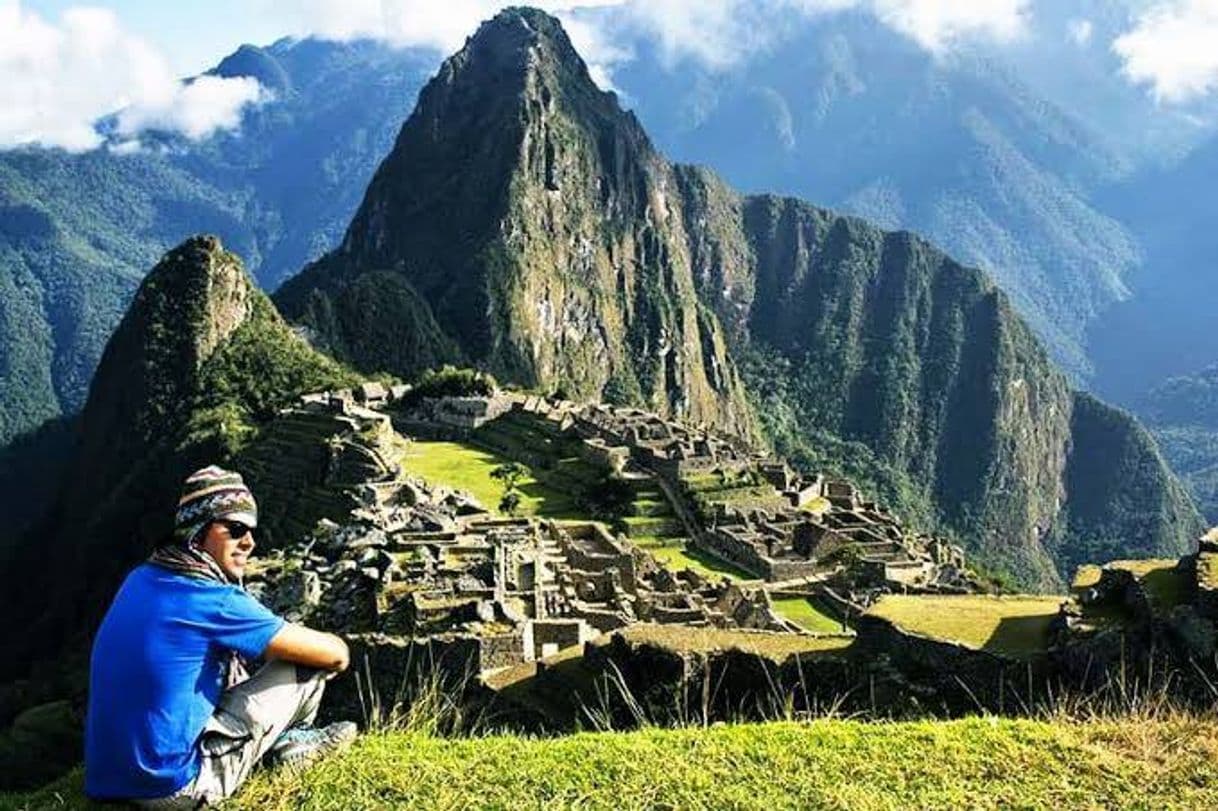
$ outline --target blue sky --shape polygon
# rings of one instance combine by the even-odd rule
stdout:
[[[431,47],[439,54],[454,52],[479,23],[507,3],[500,0],[212,0],[205,2],[135,0],[0,0],[0,149],[32,143],[82,151],[102,144],[93,122],[120,110],[126,135],[134,139],[141,128],[156,127],[200,138],[239,123],[242,108],[265,100],[267,94],[254,80],[209,78],[186,86],[177,79],[206,71],[242,43],[267,44],[283,36],[313,35],[340,40],[370,36],[392,44]],[[611,87],[614,67],[631,59],[631,43],[645,37],[656,44],[665,61],[695,60],[714,70],[733,70],[802,20],[849,10],[868,14],[940,59],[961,46],[1036,45],[1038,36],[1053,38],[1107,57],[1121,77],[1164,104],[1186,103],[1218,93],[1218,0],[525,0],[558,14],[601,86]],[[1124,8],[1125,21],[1105,32],[1086,15]],[[568,13],[573,6],[616,6],[591,15]],[[1055,28],[1037,29],[1038,23],[1056,19]]]
[[[284,5],[263,0],[210,0],[206,2],[170,2],[159,0],[25,0],[21,6],[51,21],[57,20],[66,8],[83,5],[100,6],[114,11],[125,28],[160,47],[178,75],[191,75],[204,71],[242,43],[268,44],[291,30],[294,25],[291,17],[280,12]]]

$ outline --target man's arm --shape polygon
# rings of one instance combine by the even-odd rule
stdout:
[[[345,642],[336,635],[317,631],[296,624],[286,623],[271,639],[264,653],[265,658],[281,660],[334,672],[341,672],[349,666],[349,651]]]

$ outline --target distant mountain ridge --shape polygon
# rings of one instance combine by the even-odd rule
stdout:
[[[164,252],[192,234],[211,231],[246,258],[262,286],[270,289],[336,243],[379,160],[383,157],[435,59],[430,51],[400,50],[369,42],[343,44],[285,40],[265,48],[244,46],[214,69],[222,76],[253,75],[274,94],[273,100],[245,111],[240,129],[196,143],[163,133],[144,133],[144,151],[116,155],[105,148],[82,154],[35,148],[0,151],[0,446],[34,429],[47,420],[80,411],[103,348],[146,271]]]
[[[620,68],[614,77],[655,140],[674,159],[711,166],[739,189],[797,196],[864,217],[892,229],[906,228],[926,235],[959,260],[986,270],[997,280],[1062,365],[1080,381],[1092,372],[1085,350],[1085,328],[1104,308],[1128,296],[1128,278],[1140,261],[1136,241],[1124,226],[1098,209],[1091,197],[1097,187],[1129,172],[1129,159],[1084,121],[1034,93],[1008,65],[972,49],[935,57],[859,10],[803,21],[769,51],[756,52],[736,70],[717,70],[686,61],[673,70],[643,42],[637,57]]]
[[[1016,79],[1036,58],[1015,48],[1003,58],[984,59],[968,49],[948,60],[933,60],[911,43],[861,13],[844,12],[804,20],[772,51],[763,50],[737,71],[716,74],[687,61],[673,67],[649,40],[621,26],[613,9],[583,9],[585,21],[629,42],[635,59],[615,65],[614,80],[665,152],[681,160],[712,165],[743,190],[794,194],[865,217],[889,228],[912,228],[928,235],[954,255],[991,272],[1069,372],[1084,377],[1091,366],[1081,333],[1098,312],[1122,297],[1139,253],[1128,232],[1091,203],[1094,184],[1128,171],[1128,149],[1101,135],[1102,110],[1071,115]],[[164,133],[144,133],[146,151],[133,155],[28,149],[0,152],[0,340],[0,384],[0,418],[0,445],[50,419],[79,411],[102,347],[145,269],[189,233],[214,232],[241,254],[267,290],[335,246],[417,92],[440,60],[431,49],[396,49],[363,40],[345,43],[282,40],[266,47],[244,45],[210,72],[258,78],[274,100],[246,110],[240,128],[194,144]],[[1078,13],[1096,22],[1097,37],[1117,31],[1139,3],[1105,4],[1086,1]],[[1068,15],[1050,3],[1035,3],[1036,43],[1064,36]],[[1057,48],[1052,56],[1095,78],[1116,71],[1110,60]],[[1138,94],[1108,80],[1100,106],[1129,106]],[[1042,76],[1033,86],[1044,89],[1061,85]],[[36,227],[31,218],[46,217],[52,230]]]
[[[280,288],[275,302],[322,345],[363,369],[412,374],[420,362],[393,347],[424,347],[427,359],[453,352],[513,382],[647,407],[736,430],[758,413],[744,392],[762,392],[760,417],[783,450],[832,466],[848,465],[852,451],[826,454],[809,445],[860,444],[885,471],[886,499],[964,534],[987,559],[1047,586],[1080,557],[1100,558],[1126,548],[1178,554],[1198,535],[1199,517],[1146,434],[1130,417],[1074,392],[1004,296],[984,274],[958,264],[922,240],[785,198],[739,196],[706,170],[670,165],[656,153],[633,117],[595,87],[556,20],[536,11],[511,10],[484,24],[424,90],[393,151],[378,171],[340,247]],[[1128,475],[1087,484],[1106,459]],[[737,382],[742,363],[757,373],[748,387]]]

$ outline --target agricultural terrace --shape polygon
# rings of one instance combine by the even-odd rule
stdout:
[[[839,633],[843,631],[842,623],[821,610],[810,600],[800,597],[779,597],[772,601],[774,609],[778,614],[809,632],[818,633]]]
[[[507,489],[507,483],[492,476],[494,469],[513,461],[473,445],[457,442],[415,440],[406,445],[400,458],[404,470],[433,484],[442,485],[468,493],[489,510],[496,512]],[[533,470],[525,465],[527,473],[517,481],[516,488],[521,497],[517,511],[518,515],[574,520],[582,518],[571,496],[538,481]]]
[[[1108,563],[1103,567],[1096,565],[1086,565],[1079,567],[1071,585],[1072,591],[1077,594],[1098,584],[1103,568],[1129,571],[1144,587],[1147,594],[1160,609],[1169,609],[1181,603],[1185,597],[1185,585],[1184,580],[1177,568],[1178,561],[1174,559],[1139,559],[1135,560],[1119,560]]]
[[[1065,598],[1059,596],[925,595],[885,595],[866,614],[891,622],[899,629],[908,633],[960,644],[972,648],[1018,658],[1034,656],[1046,651],[1048,630]]]
[[[676,572],[685,569],[690,569],[705,577],[712,579],[727,578],[737,580],[754,580],[755,576],[736,566],[691,546],[686,539],[679,537],[669,537],[659,538],[651,536],[636,537],[631,535],[631,540],[669,570]]]

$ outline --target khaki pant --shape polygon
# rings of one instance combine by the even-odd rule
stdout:
[[[316,716],[326,681],[333,674],[281,661],[273,661],[266,664],[251,678],[223,693],[214,713],[205,726],[198,743],[202,757],[200,772],[196,778],[169,797],[138,801],[140,807],[158,809],[187,809],[217,803],[231,796],[248,777],[256,765],[284,731],[299,724],[311,724]]]

